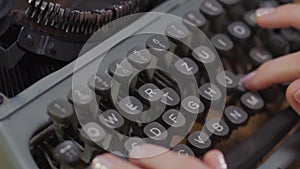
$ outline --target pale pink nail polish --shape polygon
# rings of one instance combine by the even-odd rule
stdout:
[[[227,169],[227,167],[228,169],[227,164],[223,155],[224,154],[220,154],[217,156],[218,168],[219,169]]]
[[[242,78],[241,82],[244,83],[251,81],[255,76],[256,72],[254,71],[248,74]]]
[[[94,158],[91,164],[91,168],[94,169],[110,169],[112,168],[112,164],[109,160],[109,159],[106,158],[101,156],[96,156],[98,157]]]
[[[300,104],[300,90],[299,90],[294,94],[294,98],[297,102],[298,103]]]
[[[256,17],[261,17],[266,16],[272,13],[275,9],[273,8],[261,8],[257,9],[255,13],[256,15]]]

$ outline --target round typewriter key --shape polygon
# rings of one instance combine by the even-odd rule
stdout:
[[[222,14],[224,10],[221,4],[214,0],[205,0],[201,5],[200,9],[202,13],[204,13],[205,16],[212,20],[216,19],[216,17]]]
[[[163,55],[170,49],[170,45],[169,41],[167,37],[162,35],[154,35],[152,36],[148,39],[146,43],[147,47],[151,49],[151,51],[155,52],[156,54],[163,54]],[[162,55],[158,55],[160,56]]]
[[[192,96],[190,96],[183,99],[183,101],[181,103],[182,108],[184,112],[183,114],[188,116],[191,115],[194,117],[196,117],[198,115],[202,114],[204,111],[204,106],[202,102],[196,97]]]
[[[213,28],[215,32],[221,32],[223,28],[223,27],[227,21],[225,15],[224,10],[221,4],[215,0],[206,0],[201,4],[200,9],[200,10],[205,16],[207,18],[211,21],[212,25],[212,29]]]
[[[100,73],[94,76],[90,77],[88,84],[91,89],[94,90],[95,90],[96,93],[104,97],[105,97],[110,94],[112,82],[112,79],[108,74],[104,73],[100,74]]]
[[[83,125],[81,130],[81,138],[82,140],[90,145],[93,145],[101,143],[101,141],[105,138],[106,134],[105,130],[98,124],[94,122],[90,122],[88,123]]]
[[[291,50],[291,52],[295,52],[300,50],[300,31],[296,29],[292,28],[284,28],[286,29],[281,29],[281,31],[280,32],[283,37],[289,42]]]
[[[240,100],[241,102],[242,107],[248,112],[251,113],[256,113],[263,109],[264,107],[265,102],[264,101],[258,94],[252,92],[248,92],[243,95],[242,96]]]
[[[79,108],[85,111],[89,111],[91,110],[92,112],[97,111],[94,109],[98,109],[97,108],[92,106],[95,105],[92,103],[95,103],[95,98],[94,94],[90,89],[83,87],[75,87],[69,92],[68,96],[68,100],[76,106],[76,108]]]
[[[113,129],[119,131],[125,128],[126,127],[121,127],[125,124],[125,120],[124,119],[117,111],[113,110],[108,110],[100,114],[100,116],[98,117],[101,123],[102,124],[107,127],[111,129]],[[127,133],[126,131],[123,132]]]
[[[148,124],[144,127],[143,132],[148,139],[150,143],[163,146],[168,146],[170,145],[170,141],[168,137],[168,131],[160,124],[156,122],[153,122]]]
[[[263,48],[254,48],[250,51],[249,55],[250,53],[250,60],[254,66],[254,68],[255,68],[267,61],[272,59],[272,57],[271,53],[266,50]]]
[[[144,108],[143,109],[143,104],[136,98],[132,96],[128,96],[128,97],[123,98],[117,105],[119,109],[118,109],[122,116],[124,116],[126,118],[136,122],[136,121],[140,120],[140,116]]]
[[[166,36],[157,34],[152,36],[147,40],[146,45],[150,52],[152,54],[158,58],[158,65],[164,67],[168,67],[171,65],[173,58],[173,54],[175,50],[175,46],[170,43],[168,38]],[[170,52],[173,52],[172,54],[168,53]]]
[[[195,131],[188,136],[187,141],[188,146],[191,148],[196,155],[197,156],[201,156],[205,153],[210,149],[211,149],[212,145],[212,141],[211,140],[207,134],[201,131]]]
[[[214,35],[211,39],[211,41],[214,46],[218,51],[220,55],[221,56],[227,58],[232,58],[233,54],[234,56],[234,50],[233,52],[234,45],[231,39],[227,36],[223,34],[216,34],[218,35]]]
[[[239,21],[237,21],[232,23],[228,26],[227,30],[228,29],[229,34],[233,39],[235,41],[238,43],[240,43],[244,44],[246,41],[251,35],[251,31],[249,27],[244,23]]]
[[[151,83],[148,83],[144,85],[139,88],[138,91],[139,95],[142,97],[143,101],[148,102],[153,102],[160,101],[162,98],[164,93],[155,85]]]
[[[191,156],[191,157],[195,156],[194,153],[191,148],[190,148],[186,145],[182,144],[178,144],[180,145],[175,146],[172,150],[178,153],[178,155],[183,156]]]
[[[258,27],[256,21],[255,11],[253,10],[246,12],[244,16],[244,20],[249,27],[250,25],[250,27],[254,32]]]
[[[77,145],[74,142],[70,141],[64,141],[64,142],[59,144],[54,150],[54,155],[57,160],[64,165],[68,167],[69,166],[73,167],[78,163],[80,162],[81,152]]]
[[[227,94],[228,94],[232,93],[235,88],[237,87],[238,83],[238,81],[236,77],[232,72],[228,71],[223,71],[225,72],[221,72],[217,75],[216,79],[219,84],[226,88],[227,92],[226,90]]]
[[[184,117],[178,110],[172,109],[170,110],[169,110],[163,114],[162,118],[164,123],[165,123],[167,128],[170,127],[179,128],[185,125],[186,123],[186,121]]]
[[[215,85],[211,83],[205,83],[207,84],[203,84],[199,89],[199,92],[201,97],[205,103],[209,104],[213,101],[218,101],[222,98],[222,94],[219,88]]]
[[[195,63],[195,62],[188,58],[181,58],[183,59],[179,59],[175,64],[175,67],[179,73],[180,73],[186,76],[191,76],[195,75],[200,72],[199,71],[198,67]]]
[[[188,28],[192,31],[195,31],[195,28],[198,28],[204,31],[205,32],[209,31],[208,30],[208,24],[206,19],[200,12],[196,11],[190,11],[185,14],[183,20],[184,18],[183,22],[187,27]]]
[[[167,87],[167,88],[162,89],[163,95],[161,101],[162,102],[168,106],[170,107],[174,107],[178,105],[180,102],[180,98],[176,91],[171,88]]]
[[[139,70],[143,69],[148,66],[151,62],[152,56],[148,50],[142,47],[135,47],[130,50],[129,49],[128,56],[128,61]]]
[[[177,40],[182,41],[186,40],[187,39],[189,35],[189,31],[182,23],[178,22],[175,22],[167,26],[166,32],[165,32],[167,36],[171,37],[172,38],[177,42]]]
[[[191,125],[190,123],[185,120],[187,119],[183,116],[184,115],[177,110],[175,109],[171,109],[167,111],[162,115],[162,123],[168,130],[169,134],[182,136],[186,136],[186,135],[189,131]]]
[[[278,34],[274,34],[268,37],[267,46],[270,51],[273,55],[275,57],[283,56],[284,55],[290,53],[291,48],[290,47],[289,42],[282,36]]]
[[[194,50],[192,54],[193,58],[202,63],[206,64],[213,63],[215,61],[216,57],[215,53],[208,47],[206,46],[200,46]]]
[[[218,141],[222,139],[226,139],[229,135],[230,134],[230,130],[228,126],[223,120],[215,118],[208,120],[205,124],[204,130],[208,133],[212,134],[211,137],[214,140]]]
[[[124,146],[127,151],[130,152],[132,148],[137,147],[135,146],[139,146],[146,143],[145,142],[143,139],[142,139],[138,137],[133,137],[128,139],[124,142]]]
[[[74,110],[71,104],[64,100],[57,100],[53,102],[48,106],[48,114],[54,122],[56,122],[60,124],[64,124],[69,122],[73,119],[74,115]]]
[[[132,65],[125,59],[117,59],[110,64],[109,69],[108,71],[111,76],[117,80],[121,82],[124,80],[125,81],[129,79],[132,75],[133,73],[132,69]]]
[[[236,106],[229,106],[225,109],[224,116],[225,114],[225,119],[226,121],[232,129],[234,129],[242,125],[246,124],[246,123],[248,120],[248,114],[242,109]]]

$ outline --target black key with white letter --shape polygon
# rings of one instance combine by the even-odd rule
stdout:
[[[256,113],[260,111],[264,108],[265,103],[263,99],[257,94],[252,92],[248,92],[246,93],[241,97],[240,101],[242,106],[246,111],[247,112],[252,113]]]
[[[64,141],[64,142],[59,144],[54,150],[54,155],[55,157],[64,167],[69,168],[73,167],[79,163],[80,161],[81,152],[77,145],[74,142],[70,141]]]
[[[213,144],[211,140],[207,134],[201,131],[195,131],[188,136],[187,140],[187,144],[193,151],[197,156],[201,156],[205,153],[212,148]]]
[[[248,121],[249,117],[247,113],[242,109],[238,107],[234,106],[227,106],[224,112],[225,119],[228,124],[231,127],[229,128],[235,129],[240,126],[244,125]]]
[[[148,139],[149,143],[150,143],[167,147],[171,146],[170,145],[170,141],[169,137],[168,132],[162,125],[156,122],[153,122],[148,124],[144,127],[143,131],[145,135]]]
[[[214,118],[213,119],[209,119],[205,124],[204,130],[211,135],[212,140],[214,140],[218,141],[223,139],[227,139],[228,138],[230,134],[230,130],[228,126],[222,119]]]

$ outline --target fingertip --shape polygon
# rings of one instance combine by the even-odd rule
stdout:
[[[251,90],[255,90],[255,84],[253,82],[256,75],[256,71],[252,71],[254,72],[251,72],[243,77],[241,80],[241,82],[246,89]]]
[[[129,153],[129,157],[134,159],[138,159],[154,157],[160,155],[169,151],[168,149],[162,147],[149,144],[144,144],[142,145],[141,145],[133,147]]]
[[[286,92],[286,96],[288,101],[292,107],[293,107],[295,111],[297,111],[300,116],[300,79],[297,80],[292,83],[291,83]]]
[[[267,25],[268,22],[266,22],[271,14],[275,11],[275,8],[260,8],[255,11],[256,21],[258,25],[264,27],[268,27],[268,23]]]
[[[209,152],[205,154],[204,158],[204,162],[212,168],[215,169],[226,169],[228,168],[223,154],[221,151],[217,150],[213,150],[209,151]]]

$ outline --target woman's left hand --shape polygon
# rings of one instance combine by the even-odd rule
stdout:
[[[91,165],[92,169],[181,169],[185,168],[190,169],[228,169],[223,155],[219,150],[213,150],[204,155],[203,161],[202,161],[194,157],[190,157],[184,156],[174,152],[168,150],[164,148],[152,145],[146,144],[144,145],[138,146],[132,149],[130,153],[130,161],[126,161],[115,156],[110,154],[105,154],[97,157],[93,160]]]

